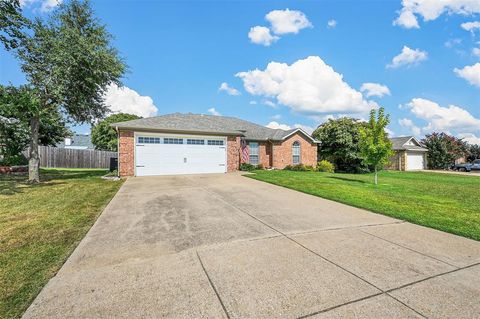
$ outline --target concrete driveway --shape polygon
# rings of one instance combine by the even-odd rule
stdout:
[[[25,318],[302,318],[403,318],[412,317],[447,318],[480,318],[480,242],[470,240],[419,226],[233,174],[218,175],[130,178],[113,199],[90,231],[59,272],[46,286],[25,314]]]

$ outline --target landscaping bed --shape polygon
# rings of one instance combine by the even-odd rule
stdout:
[[[346,204],[404,220],[477,240],[480,240],[480,185],[478,179],[465,176],[424,172],[412,172],[384,171],[379,174],[379,185],[374,186],[372,174],[350,174],[283,171],[257,171],[253,174],[246,175],[247,177],[267,182]]]
[[[41,173],[42,183],[38,185],[27,185],[25,175],[12,174],[0,175],[0,280],[2,288],[0,292],[0,318],[19,318],[50,278],[53,277],[93,224],[102,211],[121,186],[122,181],[108,181],[101,178],[108,171],[95,169],[43,169]]]

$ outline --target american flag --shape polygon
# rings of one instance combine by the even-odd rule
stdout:
[[[244,163],[248,163],[249,155],[249,151],[248,146],[245,140],[245,139],[242,138],[241,140],[241,144],[242,162]]]

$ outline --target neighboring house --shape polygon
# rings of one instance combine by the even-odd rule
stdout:
[[[65,138],[63,142],[58,143],[56,146],[57,148],[78,149],[87,149],[91,150],[95,149],[94,145],[93,145],[91,140],[91,136],[87,134],[75,134],[75,135],[68,137]]]
[[[426,158],[428,150],[415,137],[411,136],[406,136],[404,137],[400,137],[390,138],[393,145],[393,149],[395,153],[394,156],[391,157],[389,166],[387,167],[388,169],[405,171],[408,170],[419,170],[426,169],[426,165],[427,161]]]
[[[286,165],[302,164],[315,166],[317,162],[317,142],[307,133],[299,128],[290,130],[272,129],[236,118],[230,117],[207,115],[175,113],[161,116],[134,120],[112,124],[116,129],[119,135],[119,175],[124,176],[140,176],[182,174],[217,173],[230,172],[239,170],[241,163],[248,163],[269,168],[283,169]]]

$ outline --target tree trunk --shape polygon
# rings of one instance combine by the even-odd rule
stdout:
[[[29,183],[40,183],[39,170],[39,161],[40,163],[39,154],[39,129],[40,121],[39,116],[35,116],[30,119],[30,137],[29,160]]]
[[[378,176],[377,167],[375,167],[375,185],[379,184],[378,183]]]

